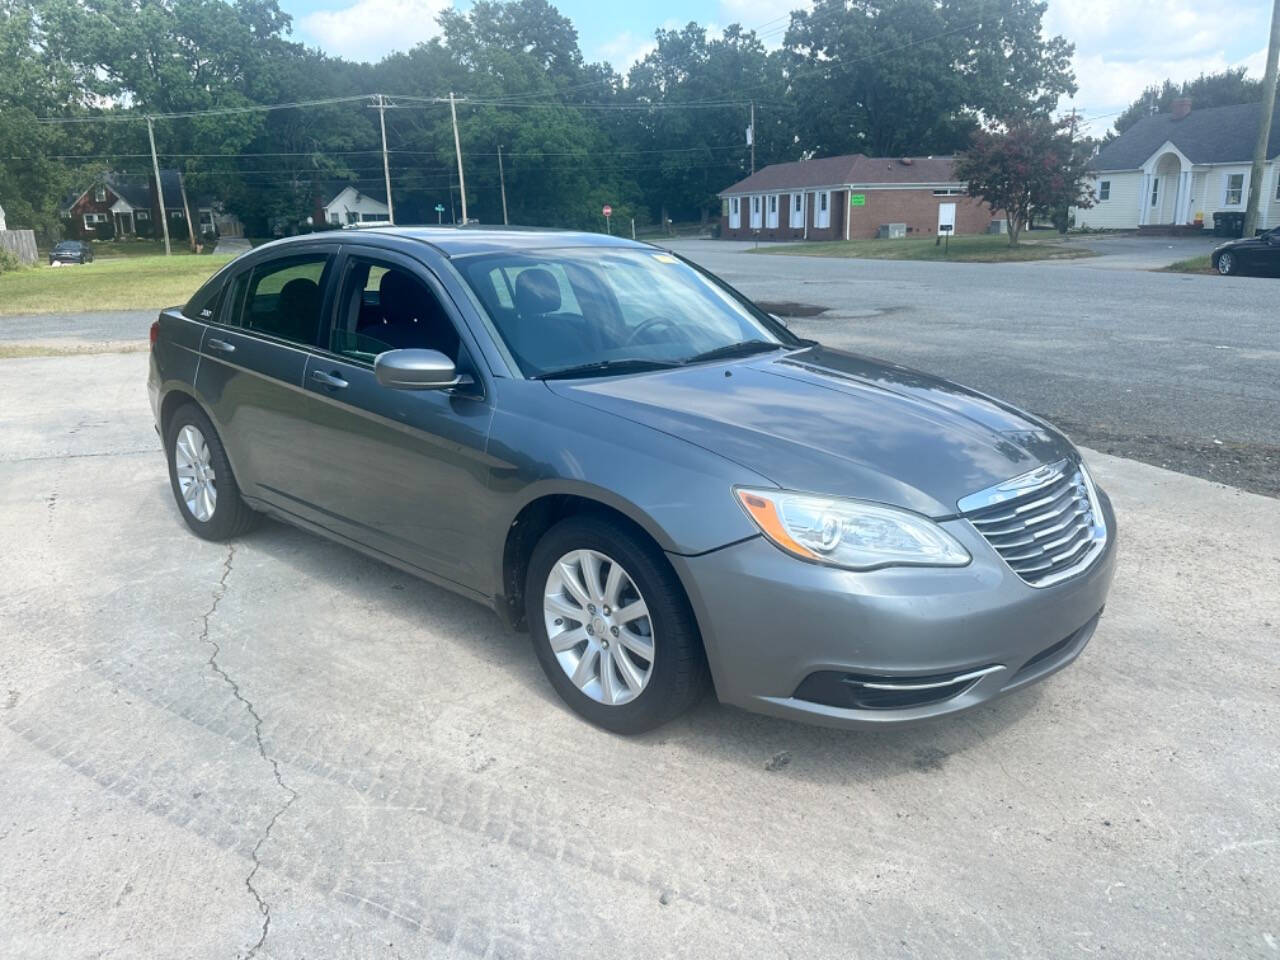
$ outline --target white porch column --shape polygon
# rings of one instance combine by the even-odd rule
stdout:
[[[1150,209],[1150,199],[1152,175],[1144,172],[1140,196],[1139,226],[1146,225],[1149,221]]]
[[[1185,224],[1189,218],[1190,183],[1191,171],[1187,169],[1183,169],[1179,176],[1177,202],[1174,209],[1174,224]]]

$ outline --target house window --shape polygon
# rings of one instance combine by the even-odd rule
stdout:
[[[768,209],[767,226],[770,228],[777,228],[779,224],[778,209],[778,194],[768,196]]]
[[[96,229],[96,225],[100,223],[105,223],[109,220],[107,214],[103,213],[87,213],[83,215],[83,220],[85,229],[92,230]]]
[[[729,200],[730,205],[729,210],[729,225],[731,229],[739,229],[741,223],[740,198],[734,197]]]
[[[815,228],[828,228],[830,225],[830,191],[817,191],[817,208],[815,218]]]
[[[149,211],[140,209],[134,212],[135,219],[139,221],[147,221],[150,217]]]
[[[932,191],[934,196],[943,197],[957,196],[962,195],[963,191],[961,188],[949,187],[950,188],[936,189]]]
[[[804,227],[804,210],[803,193],[793,193],[791,203],[790,226],[796,229],[800,229]]]
[[[761,197],[758,195],[751,197],[751,204],[750,227],[753,229],[758,229],[762,226],[761,203]]]
[[[106,202],[106,190],[105,186],[99,185],[95,187],[94,195],[95,202]]]
[[[1153,208],[1157,207],[1159,203],[1160,182],[1159,178],[1153,178],[1151,184],[1150,206]]]
[[[1280,202],[1280,176],[1278,176],[1275,194],[1275,199]]]
[[[1110,199],[1111,181],[1107,180],[1104,180],[1099,182],[1098,199],[1100,201],[1105,201]]]
[[[1244,174],[1240,173],[1227,175],[1226,187],[1225,204],[1229,206],[1241,204],[1243,195]]]
[[[340,225],[340,216],[338,212],[334,211],[329,213],[328,218],[328,222],[332,225]]]

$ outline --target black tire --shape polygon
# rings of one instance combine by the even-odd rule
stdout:
[[[700,635],[689,601],[673,569],[660,550],[630,525],[608,516],[585,514],[569,517],[549,529],[534,547],[528,569],[525,590],[526,614],[536,656],[556,692],[577,713],[597,726],[621,734],[637,734],[659,726],[692,707],[707,692],[708,672]],[[626,571],[645,600],[652,626],[654,653],[651,678],[634,700],[618,705],[607,705],[580,691],[561,666],[550,644],[542,606],[545,587],[554,563],[573,550],[594,550],[616,560]]]
[[[180,513],[187,525],[198,537],[213,541],[223,541],[245,534],[258,523],[261,517],[244,502],[221,441],[209,417],[195,403],[187,403],[174,412],[166,426],[165,437],[165,450],[172,491]],[[188,425],[196,427],[204,438],[209,450],[209,463],[213,467],[216,498],[211,518],[203,521],[196,517],[183,498],[177,472],[175,453],[178,435]]]

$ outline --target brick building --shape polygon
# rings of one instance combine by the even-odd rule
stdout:
[[[874,238],[882,225],[904,224],[909,236],[936,236],[941,223],[952,223],[955,234],[988,233],[994,218],[987,204],[966,195],[965,185],[954,178],[952,157],[876,158],[858,154],[769,165],[722,191],[721,237],[726,239],[819,240]]]
[[[154,177],[104,174],[82,191],[68,195],[62,210],[67,237],[84,240],[100,240],[130,237],[160,237],[163,231],[159,219],[159,200],[154,187]],[[171,235],[181,238],[188,237],[181,184],[177,170],[161,170],[161,184]],[[197,220],[200,234],[212,234],[215,230],[215,204],[211,198],[189,194],[190,216]]]

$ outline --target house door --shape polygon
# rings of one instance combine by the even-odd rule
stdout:
[[[955,233],[957,203],[952,202],[939,204],[938,213],[938,234],[944,233],[944,227],[949,226],[951,235]]]

